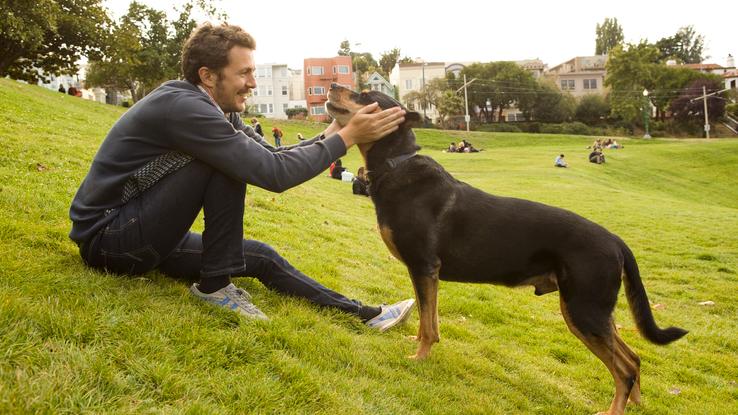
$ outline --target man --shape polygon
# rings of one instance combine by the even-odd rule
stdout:
[[[564,168],[568,167],[568,165],[566,161],[564,159],[564,154],[560,154],[560,155],[556,157],[555,162],[555,166]]]
[[[360,112],[344,127],[332,123],[322,135],[294,146],[276,149],[243,123],[239,115],[245,108],[246,96],[255,86],[253,52],[255,45],[253,38],[239,27],[225,24],[217,27],[207,23],[195,29],[183,48],[182,67],[186,81],[170,81],[163,84],[127,111],[108,133],[71,205],[70,214],[73,224],[70,236],[80,247],[80,255],[89,266],[120,274],[138,274],[157,269],[176,278],[198,281],[189,290],[197,298],[253,318],[268,319],[252,302],[249,294],[233,285],[230,277],[251,276],[279,292],[305,298],[319,305],[333,307],[358,316],[370,326],[384,330],[400,322],[410,311],[413,301],[406,300],[388,307],[370,307],[332,291],[304,275],[266,244],[243,238],[244,201],[247,183],[275,192],[281,192],[308,180],[323,171],[354,144],[374,141],[397,129],[404,119],[404,111],[397,109],[378,111],[376,104]],[[202,207],[204,214],[205,229],[202,235],[188,231]]]

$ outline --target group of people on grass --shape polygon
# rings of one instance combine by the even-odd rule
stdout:
[[[588,162],[596,164],[604,164],[606,161],[603,149],[621,149],[625,147],[614,139],[608,138],[607,139],[599,138],[594,141],[592,145],[586,148],[592,150],[588,156]],[[556,167],[561,167],[565,168],[569,166],[565,159],[565,154],[561,154],[555,158],[554,165]]]
[[[349,175],[352,183],[352,194],[359,195],[369,196],[369,190],[368,179],[365,168],[362,165],[358,170],[356,175]],[[340,158],[330,165],[328,176],[334,179],[343,180],[343,173],[349,170],[343,166]]]
[[[452,153],[470,153],[479,152],[480,150],[475,148],[471,143],[464,139],[458,143],[451,142],[445,152]]]

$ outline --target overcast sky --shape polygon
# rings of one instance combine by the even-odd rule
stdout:
[[[401,49],[402,55],[427,61],[453,62],[540,59],[551,67],[576,56],[594,55],[596,25],[608,17],[616,17],[623,29],[626,42],[637,42],[643,38],[653,42],[663,37],[674,35],[681,26],[692,25],[698,33],[704,35],[706,62],[725,65],[728,54],[738,54],[738,34],[736,22],[736,1],[702,0],[693,4],[675,1],[624,0],[603,2],[595,0],[523,1],[450,1],[378,0],[362,2],[326,0],[320,1],[277,1],[213,0],[219,9],[227,11],[229,23],[240,25],[255,37],[257,44],[255,55],[257,63],[286,63],[292,68],[301,69],[304,57],[334,57],[343,39],[359,44],[351,47],[355,52],[370,52],[378,61],[381,53],[396,47]],[[163,0],[138,0],[159,10],[166,10],[174,18],[174,7],[180,2]],[[125,13],[131,0],[106,0],[105,4],[116,17]],[[205,19],[198,15],[198,22]]]

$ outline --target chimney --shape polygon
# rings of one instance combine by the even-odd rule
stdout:
[[[726,61],[727,63],[726,67],[731,68],[735,68],[735,64],[734,57],[733,58],[732,54],[729,54]]]

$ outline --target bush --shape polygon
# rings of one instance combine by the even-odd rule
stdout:
[[[561,134],[563,133],[563,129],[561,124],[542,124],[540,130],[541,133],[552,134]]]
[[[602,122],[610,112],[610,107],[607,101],[603,96],[596,94],[588,94],[581,98],[577,105],[575,113],[575,119],[590,125],[594,125]]]
[[[285,112],[289,120],[290,119],[303,119],[307,118],[308,114],[308,112],[307,108],[301,107],[296,107],[294,108],[288,108]]]
[[[517,125],[508,123],[491,123],[489,124],[481,124],[477,126],[476,130],[480,131],[491,132],[523,132]]]
[[[562,131],[564,134],[577,135],[591,135],[590,128],[585,124],[581,122],[576,121],[569,123],[564,123],[562,126]]]

